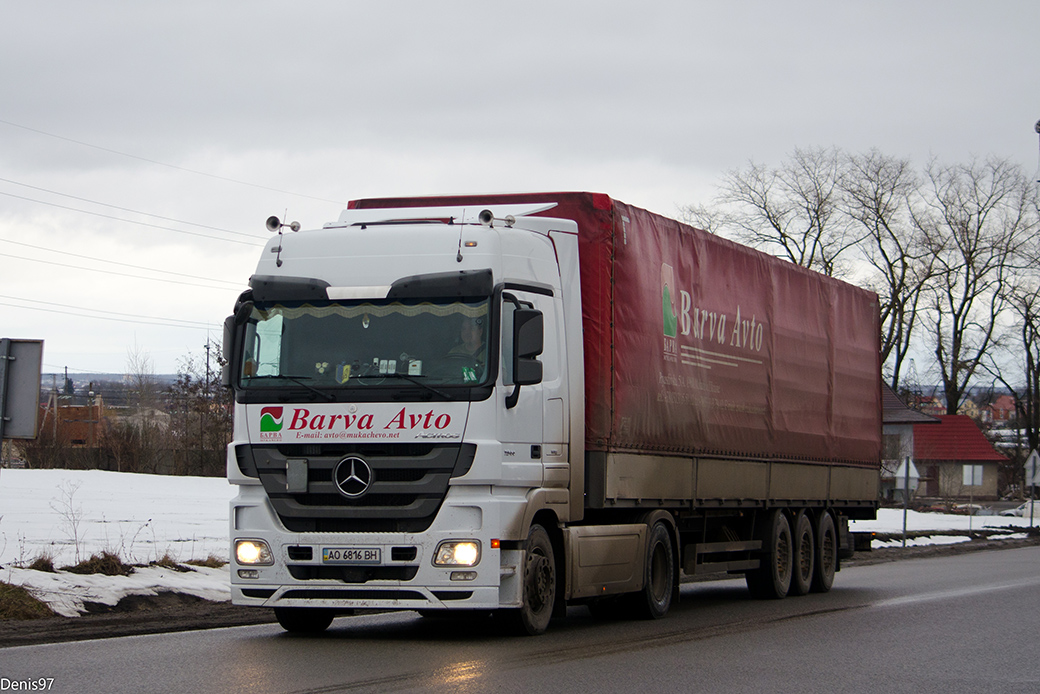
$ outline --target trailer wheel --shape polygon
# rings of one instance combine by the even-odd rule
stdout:
[[[790,587],[793,570],[793,545],[790,524],[782,510],[778,509],[770,512],[757,537],[762,540],[763,550],[761,566],[746,573],[746,582],[753,596],[764,599],[779,599],[786,596]]]
[[[541,525],[533,525],[530,531],[524,547],[525,551],[522,591],[523,605],[510,615],[512,624],[521,634],[534,635],[543,633],[547,628],[553,612],[557,589],[557,576],[554,552],[548,533]]]
[[[795,519],[793,540],[794,558],[790,594],[799,596],[809,593],[814,576],[816,547],[814,540],[813,524],[806,510],[801,510]]]
[[[330,626],[335,615],[333,610],[318,608],[276,607],[274,610],[277,621],[287,632],[299,634],[314,634],[323,632]]]
[[[820,514],[817,524],[816,533],[816,555],[815,566],[811,588],[812,592],[823,593],[828,592],[832,587],[837,568],[838,542],[836,528],[833,517],[830,512],[825,511]]]

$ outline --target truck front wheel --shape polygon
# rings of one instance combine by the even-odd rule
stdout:
[[[543,633],[547,628],[553,612],[557,589],[557,573],[554,553],[551,541],[545,529],[539,525],[533,525],[524,546],[525,552],[522,581],[523,605],[511,615],[513,626],[522,634],[535,635]]]
[[[306,634],[320,633],[326,630],[332,622],[335,615],[333,610],[318,608],[276,607],[274,611],[277,620],[284,630],[291,633]]]

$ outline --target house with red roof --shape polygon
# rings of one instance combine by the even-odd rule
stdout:
[[[1005,426],[1016,417],[1016,409],[1014,397],[1004,394],[994,399],[983,411],[983,421],[991,425],[996,428],[1000,428]]]
[[[888,501],[898,501],[903,499],[905,495],[904,489],[908,488],[911,498],[917,493],[919,486],[918,472],[913,461],[914,453],[915,429],[918,424],[938,424],[938,419],[909,408],[887,384],[883,383],[882,392],[883,422],[880,491],[882,498]],[[909,471],[909,480],[905,479]]]
[[[921,476],[918,495],[947,499],[997,500],[998,496],[998,472],[999,464],[1007,461],[1005,456],[996,451],[975,422],[967,415],[944,415],[936,417],[940,424],[914,425],[914,461]]]

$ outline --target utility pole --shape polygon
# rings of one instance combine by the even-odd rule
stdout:
[[[1037,172],[1038,178],[1037,183],[1040,183],[1040,153],[1038,153],[1038,168]],[[1039,136],[1040,134],[1040,120],[1038,120],[1034,127],[1034,131],[1035,130]]]

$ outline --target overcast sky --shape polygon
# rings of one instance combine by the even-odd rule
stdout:
[[[797,147],[835,146],[855,153],[873,148],[923,164],[932,156],[946,163],[993,155],[1013,159],[1032,176],[1038,165],[1038,138],[1032,127],[1040,115],[1040,2],[1002,2],[609,2],[193,2],[161,3],[78,1],[5,3],[0,48],[0,337],[45,339],[44,371],[123,372],[131,352],[148,357],[155,373],[175,373],[182,358],[220,336],[221,324],[254,268],[271,213],[297,220],[307,229],[335,219],[346,200],[370,196],[557,190],[593,190],[672,217],[681,205],[708,202],[724,173],[752,161],[776,165]]]

